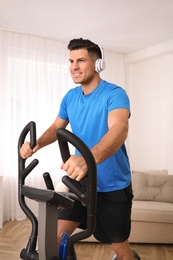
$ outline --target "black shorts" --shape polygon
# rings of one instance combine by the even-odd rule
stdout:
[[[96,228],[94,234],[95,238],[100,241],[104,243],[111,243],[122,242],[128,239],[130,234],[131,226],[131,213],[132,201],[133,197],[131,185],[128,186],[128,187],[122,190],[118,190],[111,192],[104,192],[106,193],[98,192],[97,195],[97,200],[96,223]],[[65,209],[58,212],[58,219],[70,220],[81,223],[79,228],[83,229],[87,229],[87,209],[78,201],[76,201],[74,207],[70,209]]]

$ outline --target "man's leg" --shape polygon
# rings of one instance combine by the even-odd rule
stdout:
[[[81,223],[67,220],[58,220],[57,223],[58,231],[57,229],[57,233],[58,245],[60,242],[60,237],[63,232],[69,232],[71,235],[73,232],[80,224]]]
[[[117,259],[120,260],[133,260],[134,258],[133,253],[130,247],[128,240],[126,240],[126,241],[118,243],[112,243],[112,246],[117,256]]]

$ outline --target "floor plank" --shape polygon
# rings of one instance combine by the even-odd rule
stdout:
[[[31,226],[30,221],[27,220],[23,221],[11,221],[4,223],[3,229],[0,232],[0,259],[5,260],[20,260],[20,252],[22,248],[25,248],[31,231]],[[110,244],[94,243],[88,243],[81,242],[83,243],[76,243],[75,247],[77,258],[80,260],[100,260],[111,259],[114,253]],[[173,260],[173,245],[138,244],[131,244],[132,249],[138,252],[142,260]]]

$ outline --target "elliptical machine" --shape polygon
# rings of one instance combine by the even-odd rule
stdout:
[[[32,223],[32,231],[25,249],[21,249],[20,258],[26,260],[77,260],[74,248],[74,243],[90,236],[94,232],[96,220],[96,198],[97,194],[96,187],[96,178],[97,172],[94,158],[88,147],[76,136],[67,130],[65,129],[58,129],[57,136],[62,158],[64,162],[70,157],[68,142],[72,144],[81,154],[85,159],[88,169],[87,175],[83,180],[85,190],[81,184],[65,175],[62,179],[63,183],[68,187],[71,192],[55,192],[49,173],[44,173],[44,179],[48,189],[41,189],[30,187],[25,185],[25,180],[29,173],[35,168],[38,163],[38,159],[34,159],[26,168],[25,163],[26,160],[20,156],[20,149],[25,140],[26,136],[30,131],[30,144],[31,148],[34,148],[36,144],[36,127],[34,122],[30,122],[25,127],[21,133],[18,143],[18,162],[19,166],[18,173],[18,194],[20,206]],[[60,259],[58,255],[57,236],[57,207],[61,206],[65,208],[73,206],[75,200],[80,200],[87,209],[87,229],[71,236],[68,240],[66,246],[66,258]],[[26,204],[25,197],[38,201],[39,205],[39,225],[36,217]],[[35,249],[38,241],[38,250]]]
[[[57,138],[59,145],[62,158],[64,162],[70,157],[68,142],[77,148],[84,158],[88,167],[88,171],[87,176],[83,179],[85,190],[79,183],[65,175],[62,179],[63,183],[69,188],[71,192],[55,192],[52,181],[48,172],[45,172],[43,175],[47,189],[41,189],[30,187],[25,185],[25,180],[31,171],[36,167],[39,162],[35,158],[26,168],[25,163],[26,160],[20,156],[20,149],[25,140],[26,136],[30,131],[30,144],[31,148],[34,148],[36,144],[36,127],[35,123],[31,121],[24,128],[20,135],[18,143],[18,197],[20,206],[31,222],[32,226],[31,234],[28,241],[26,248],[22,249],[20,253],[20,258],[24,260],[77,260],[74,248],[74,243],[78,241],[86,238],[92,235],[94,231],[96,222],[96,200],[97,202],[96,180],[97,172],[94,158],[88,147],[76,136],[64,128],[57,131]],[[65,245],[66,253],[61,259],[58,255],[57,234],[57,207],[63,206],[65,208],[73,206],[75,200],[80,200],[87,208],[87,229],[70,237]],[[36,217],[26,204],[25,197],[38,201],[39,205],[39,225]],[[134,258],[140,260],[139,255],[133,250]],[[118,259],[116,255],[111,259],[114,260]],[[38,241],[38,251],[36,248]]]

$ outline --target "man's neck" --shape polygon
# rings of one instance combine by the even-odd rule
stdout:
[[[93,81],[88,84],[82,84],[83,95],[84,94],[85,95],[89,94],[95,90],[100,83],[101,82],[101,78],[100,77],[93,80]]]

